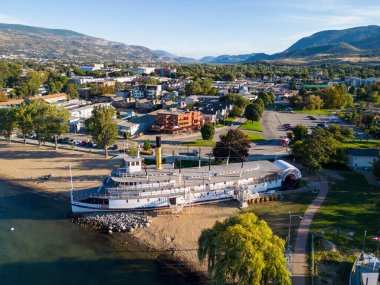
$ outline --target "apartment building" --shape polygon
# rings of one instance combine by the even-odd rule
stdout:
[[[199,130],[204,123],[202,114],[198,111],[173,110],[169,111],[161,111],[156,114],[156,123],[152,126],[151,130],[158,132],[173,134],[195,130]]]

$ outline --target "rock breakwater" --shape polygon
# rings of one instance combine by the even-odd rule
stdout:
[[[73,222],[82,226],[91,228],[93,229],[111,234],[115,232],[132,232],[138,228],[142,228],[149,227],[151,223],[151,216],[146,213],[141,212],[137,212],[129,213],[104,213],[90,214],[79,217],[73,220]]]

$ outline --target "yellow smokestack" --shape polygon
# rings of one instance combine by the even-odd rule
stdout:
[[[156,168],[157,170],[162,169],[162,163],[161,146],[161,138],[162,137],[158,136],[156,138]]]

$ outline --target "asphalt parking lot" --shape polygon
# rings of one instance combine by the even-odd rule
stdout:
[[[262,120],[262,124],[264,135],[267,139],[277,139],[282,136],[286,136],[287,130],[282,126],[285,124],[289,124],[293,127],[299,124],[305,125],[309,128],[315,127],[321,123],[332,124],[336,124],[348,126],[353,127],[345,122],[342,122],[337,116],[331,115],[311,115],[316,118],[316,120],[312,120],[308,118],[308,114],[292,113],[281,112],[271,111],[265,111]]]

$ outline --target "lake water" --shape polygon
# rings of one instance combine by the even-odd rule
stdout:
[[[131,244],[120,246],[110,236],[97,233],[91,230],[84,229],[66,219],[69,208],[67,204],[27,192],[21,187],[12,185],[5,181],[0,181],[0,285],[7,285],[80,284],[169,284],[189,284],[174,270],[159,268],[151,253],[142,251],[139,247]]]

